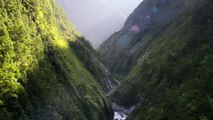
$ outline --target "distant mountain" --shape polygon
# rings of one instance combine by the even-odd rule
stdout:
[[[89,40],[95,48],[96,48],[113,33],[119,30],[123,25],[127,17],[140,2],[142,0],[129,0],[129,2],[124,2],[120,0],[69,0],[58,0],[58,3],[63,7],[69,18],[77,29],[83,34],[85,38]]]

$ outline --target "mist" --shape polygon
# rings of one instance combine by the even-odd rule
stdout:
[[[78,31],[81,32],[86,39],[89,40],[93,47],[96,48],[112,34],[115,32],[120,30],[130,13],[132,13],[137,6],[143,1],[141,0],[90,0],[58,0],[59,5],[63,8],[69,19],[73,24]]]

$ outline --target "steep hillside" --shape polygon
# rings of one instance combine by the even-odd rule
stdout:
[[[0,120],[22,120],[26,119],[39,120],[69,120],[73,119],[78,120],[97,120],[110,118],[111,114],[111,110],[109,106],[103,91],[98,82],[95,80],[96,76],[91,74],[92,68],[88,69],[83,63],[75,54],[77,50],[72,47],[71,43],[75,43],[80,39],[84,41],[80,34],[74,30],[61,10],[56,4],[54,0],[0,0],[0,92]],[[88,45],[82,42],[82,46],[88,46]]]
[[[79,41],[70,42],[69,44],[74,50],[75,55],[81,60],[83,64],[87,69],[95,78],[102,87],[107,95],[111,90],[115,89],[118,85],[117,81],[115,80],[107,68],[102,64],[101,59],[98,53],[91,47],[89,42],[84,40],[85,39],[81,38],[77,40]]]
[[[213,2],[210,0],[177,0],[145,0],[128,19],[123,29],[109,38],[99,49],[101,54],[104,58],[106,63],[110,68],[114,74],[123,79],[123,83],[119,89],[113,95],[113,100],[118,104],[128,107],[135,106],[136,108],[130,119],[143,120],[172,120],[176,119],[185,120],[193,120],[197,119],[204,120],[211,120],[213,117],[213,93],[212,95],[213,87],[212,79],[213,67],[213,52],[212,48],[213,42]]]
[[[153,0],[149,1],[145,0],[140,5],[130,16],[127,20],[123,28],[118,32],[113,35],[106,41],[102,44],[99,50],[105,62],[109,67],[113,73],[121,75],[129,73],[133,66],[137,63],[137,59],[145,54],[147,49],[151,46],[154,39],[166,28],[175,20],[180,19],[178,16],[183,13],[187,15],[189,11],[193,9],[197,1],[193,0],[194,1],[184,0]]]

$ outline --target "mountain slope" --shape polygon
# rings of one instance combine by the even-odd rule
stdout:
[[[67,19],[61,10],[57,5],[54,0],[44,0],[40,1],[36,0],[28,0],[24,1],[16,0],[0,0],[0,80],[0,119],[4,120],[25,119],[40,120],[55,119],[59,120],[62,119],[67,120],[74,119],[78,120],[86,119],[91,120],[106,119],[111,117],[111,110],[101,87],[84,65],[82,61],[75,55],[75,49],[71,47],[70,43],[82,38],[69,23]]]
[[[173,0],[145,0],[128,19],[123,29],[109,38],[99,49],[102,56],[103,56],[113,73],[119,77],[123,76],[123,83],[121,86],[113,96],[114,97],[113,101],[124,106],[137,106],[130,119],[145,120],[168,120],[179,119],[184,120],[205,119],[209,120],[213,118],[212,110],[213,112],[213,97],[212,93],[213,89],[212,76],[213,70],[213,66],[211,62],[213,59],[212,43],[213,35],[213,12],[212,14],[213,6],[212,0],[205,0],[201,1],[197,0],[181,0],[177,1]]]
[[[181,1],[167,0],[156,0],[148,1],[144,0],[140,5],[130,16],[127,20],[123,28],[118,32],[113,35],[106,41],[102,44],[99,50],[102,56],[106,63],[114,74],[118,74],[120,75],[128,73],[137,62],[137,59],[145,54],[146,51],[150,46],[155,38],[160,33],[166,28],[170,25],[172,21],[179,18],[176,17],[185,12],[186,15],[193,7],[196,2],[194,1],[187,1],[179,0]]]

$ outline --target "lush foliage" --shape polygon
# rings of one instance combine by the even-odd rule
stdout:
[[[5,120],[16,119],[58,119],[69,119],[89,119],[93,120],[103,118],[101,119],[106,119],[106,114],[110,114],[108,104],[102,90],[97,83],[93,76],[87,70],[82,63],[76,56],[74,51],[68,42],[74,42],[79,38],[81,38],[80,34],[76,32],[63,13],[53,0],[0,0],[0,92],[0,119]]]
[[[89,42],[84,40],[85,39],[79,38],[79,40],[75,42],[70,42],[69,41],[70,47],[71,45],[74,50],[75,54],[83,63],[86,68],[93,74],[95,78],[99,80],[103,79],[104,75],[104,71],[102,67],[101,65],[100,67],[100,63],[99,59],[100,60],[99,56],[96,52],[91,46]],[[100,80],[99,82],[101,82]]]
[[[126,106],[136,105],[137,106],[135,111],[131,117],[131,119],[144,120],[198,120],[196,119],[205,120],[211,120],[213,117],[213,93],[212,95],[213,87],[212,77],[213,69],[213,52],[212,48],[213,44],[213,5],[212,1],[208,0],[201,1],[191,0],[190,5],[191,9],[188,8],[184,9],[174,9],[178,11],[183,11],[167,23],[162,23],[159,16],[162,15],[169,15],[168,11],[172,11],[171,7],[175,7],[176,3],[181,3],[181,0],[178,2],[174,0],[170,0],[171,3],[158,8],[163,13],[158,13],[159,15],[154,16],[147,28],[138,35],[136,39],[132,39],[132,42],[126,48],[111,48],[108,50],[118,54],[123,54],[122,61],[118,58],[114,61],[117,66],[111,67],[112,70],[124,68],[126,67],[131,68],[122,85],[114,95],[116,102]],[[136,17],[146,14],[136,10],[136,12],[127,20],[126,27],[120,32],[114,35],[101,46],[107,51],[108,45],[117,43],[120,34],[127,34],[125,28],[132,25],[137,24],[136,20],[141,20]],[[157,0],[146,0],[143,4],[152,5]],[[119,73],[115,71],[115,73],[122,74],[127,74],[124,72]],[[182,2],[189,5],[186,0]],[[111,57],[102,55],[108,59]],[[145,9],[138,8],[138,10],[145,10]],[[168,19],[164,16],[164,20],[168,20]],[[198,3],[193,5],[193,3]]]
[[[212,14],[213,7],[211,1],[209,4],[204,6],[195,12],[194,12],[192,16],[184,18],[181,23],[177,23],[177,26],[173,26],[164,34],[162,38],[158,43],[158,45],[163,45],[160,47],[156,45],[150,52],[146,59],[140,63],[142,64],[138,66],[132,74],[143,79],[143,82],[137,83],[135,84],[141,84],[139,93],[141,97],[147,98],[151,103],[147,105],[143,105],[136,111],[135,118],[140,120],[141,119],[176,119],[191,120],[196,119],[205,120],[209,120],[213,118],[213,113],[212,115],[213,108],[212,104],[213,94],[212,95],[213,87],[212,78],[213,68],[213,64],[209,61],[213,61],[213,52],[211,48],[213,44],[212,41],[213,36],[212,35],[213,31],[212,27],[213,23]],[[172,39],[172,43],[165,43]],[[140,102],[144,102],[143,100],[139,100]],[[158,56],[159,53],[162,56]],[[151,79],[149,78],[151,75]],[[137,79],[136,77],[133,78]]]

